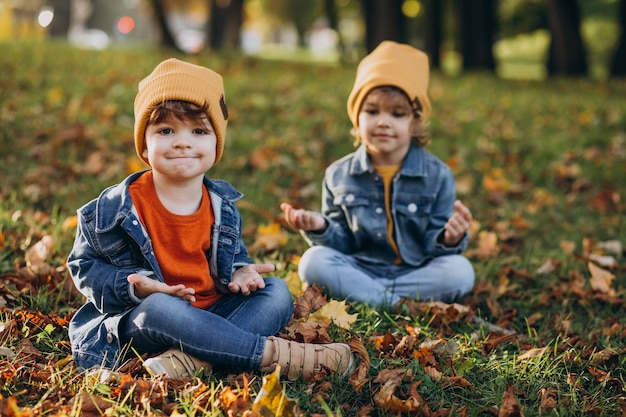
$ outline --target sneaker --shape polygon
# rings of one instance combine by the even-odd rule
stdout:
[[[272,372],[279,364],[281,368],[281,375],[286,375],[289,380],[293,381],[299,378],[307,381],[314,375],[322,370],[322,366],[340,374],[341,377],[347,376],[354,367],[355,360],[348,344],[338,343],[320,344],[302,343],[271,336],[266,339],[273,344],[274,350],[274,359],[270,365],[261,369],[264,372]]]
[[[207,375],[212,371],[212,364],[198,359],[177,349],[170,349],[156,356],[145,360],[143,364],[144,368],[153,376],[163,375],[167,378],[176,378],[193,377],[195,373],[201,369],[204,369],[204,374]]]

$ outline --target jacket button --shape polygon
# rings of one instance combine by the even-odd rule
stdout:
[[[353,194],[350,194],[346,196],[345,199],[346,202],[352,202],[356,199],[355,198]]]
[[[383,213],[383,209],[381,207],[377,207],[375,210],[376,213],[379,214]]]
[[[114,338],[113,334],[109,333],[108,333],[106,338],[108,343],[110,344],[114,342]]]
[[[411,213],[415,213],[417,210],[417,205],[414,203],[410,203],[407,207],[408,211]]]

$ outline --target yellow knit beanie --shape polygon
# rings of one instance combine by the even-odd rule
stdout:
[[[418,100],[421,106],[421,120],[425,121],[430,114],[431,106],[427,93],[429,78],[429,64],[427,55],[411,46],[390,41],[383,41],[368,55],[364,57],[358,66],[355,82],[347,103],[347,111],[354,127],[358,127],[358,116],[363,101],[369,92],[376,87],[389,86],[394,86],[404,91],[411,101]]]
[[[149,164],[148,160],[142,156],[145,146],[145,132],[153,107],[165,101],[172,100],[178,100],[190,102],[200,106],[208,105],[208,115],[215,131],[217,140],[215,165],[220,159],[223,152],[228,115],[222,77],[217,73],[207,68],[171,58],[162,62],[145,78],[139,83],[137,95],[134,104],[135,125],[134,130],[134,135],[136,150],[140,158]]]

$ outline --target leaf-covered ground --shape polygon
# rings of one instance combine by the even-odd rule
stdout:
[[[224,160],[208,175],[229,180],[247,195],[240,205],[245,221],[245,237],[256,259],[273,262],[292,290],[297,309],[292,322],[283,331],[285,337],[314,341],[340,340],[349,342],[361,360],[349,380],[321,374],[309,384],[279,381],[276,376],[225,370],[182,380],[151,378],[142,371],[140,357],[110,375],[78,373],[73,366],[67,334],[68,320],[82,301],[69,280],[64,264],[75,234],[75,209],[141,165],[132,148],[132,106],[137,82],[168,54],[131,48],[89,53],[53,43],[0,45],[0,416],[176,415],[288,415],[381,416],[412,415],[441,416],[626,415],[626,264],[623,257],[626,240],[626,81],[594,82],[572,78],[542,82],[505,81],[477,73],[455,78],[433,73],[430,91],[433,104],[430,150],[450,165],[455,175],[459,197],[471,208],[476,220],[468,253],[478,275],[474,292],[458,304],[416,304],[399,316],[342,300],[329,300],[313,287],[304,293],[295,273],[299,255],[306,247],[300,236],[281,224],[279,205],[282,200],[313,209],[319,208],[320,185],[325,165],[353,149],[345,105],[353,81],[354,67],[288,63],[209,55],[183,58],[209,66],[224,75],[230,118]]]

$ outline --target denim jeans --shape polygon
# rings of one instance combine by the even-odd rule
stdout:
[[[129,344],[140,353],[157,353],[173,347],[213,364],[255,370],[259,368],[267,337],[276,333],[286,325],[293,312],[293,303],[287,287],[278,277],[267,277],[265,288],[254,292],[247,296],[239,294],[226,294],[216,303],[205,310],[194,307],[188,302],[177,297],[161,293],[155,293],[147,297],[131,312],[122,319],[119,326],[120,342],[125,345]]]
[[[375,264],[362,262],[351,256],[325,246],[313,246],[304,253],[299,264],[299,274],[302,280],[310,285],[314,284],[325,289],[332,297],[366,303],[372,306],[390,307],[403,298],[452,302],[460,298],[472,290],[475,278],[473,268],[468,259],[460,255],[450,255],[435,257],[423,266],[417,267],[402,265]]]

